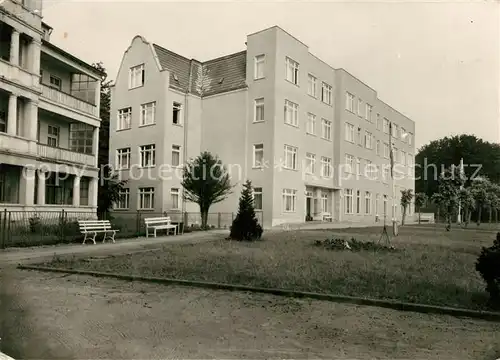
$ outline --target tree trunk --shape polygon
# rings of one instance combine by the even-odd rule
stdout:
[[[450,206],[447,211],[447,225],[446,230],[449,231],[451,230],[451,227],[452,219],[453,212]]]
[[[472,214],[472,210],[468,210],[468,216],[466,225],[467,225],[471,222]]]
[[[201,211],[201,228],[204,230],[208,229],[207,228],[208,215],[208,211],[204,209],[202,210]]]
[[[489,223],[491,226],[492,218],[492,208],[490,205],[489,210]]]
[[[420,206],[418,209],[418,223],[420,226],[421,222],[421,217]]]
[[[482,207],[480,207],[479,206],[478,211],[477,226],[480,226],[481,222],[482,212]]]
[[[402,226],[405,225],[406,210],[406,206],[404,207],[403,207],[402,222]]]

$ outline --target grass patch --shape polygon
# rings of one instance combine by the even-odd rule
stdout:
[[[200,244],[168,244],[160,250],[123,256],[114,256],[102,259],[56,258],[43,265],[76,269],[117,273],[236,284],[242,285],[365,297],[482,310],[487,309],[488,296],[484,289],[484,285],[474,266],[481,247],[492,243],[495,234],[464,232],[431,231],[402,227],[399,236],[390,242],[396,251],[376,251],[368,245],[356,250],[332,251],[316,245],[317,240],[342,237],[363,242],[377,242],[380,237],[381,228],[369,228],[327,231],[297,231],[265,234],[263,241],[250,243],[224,240],[222,235],[219,240]]]

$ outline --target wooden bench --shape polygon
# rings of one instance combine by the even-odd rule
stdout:
[[[324,221],[328,221],[332,222],[333,220],[332,214],[324,212],[326,213],[322,213],[322,220]]]
[[[103,233],[104,235],[103,240],[103,244],[108,237],[115,244],[115,235],[118,230],[114,230],[109,220],[78,220],[79,228],[81,233],[85,235],[83,242],[83,245],[89,239],[93,241],[94,244],[96,244],[95,240],[98,233]]]
[[[421,213],[420,216],[420,222],[434,223],[434,214],[432,213]],[[416,215],[416,220],[418,223],[419,217],[418,212]]]
[[[153,232],[155,238],[157,234],[157,230],[167,230],[167,234],[168,236],[170,230],[173,230],[175,236],[177,233],[177,225],[173,225],[171,222],[171,218],[169,217],[157,217],[153,218],[145,218],[146,232],[146,237],[150,236],[149,235],[149,229],[152,228]]]

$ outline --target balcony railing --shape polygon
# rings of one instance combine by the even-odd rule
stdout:
[[[98,116],[98,110],[96,106],[84,101],[77,98],[71,95],[58,90],[49,86],[42,84],[41,87],[43,97],[55,102],[86,113],[94,116]]]
[[[75,152],[70,150],[54,147],[46,146],[48,145],[38,144],[37,149],[38,156],[46,159],[74,163],[95,167],[95,156],[87,154]]]
[[[33,151],[33,149],[30,149],[30,144],[29,140],[21,137],[15,136],[2,132],[0,132],[0,150],[17,154],[26,154],[30,153],[30,150]]]
[[[5,60],[0,58],[0,77],[3,77],[10,81],[23,85],[30,88],[39,88],[39,77],[35,75],[30,73],[26,70],[14,65],[9,62]]]

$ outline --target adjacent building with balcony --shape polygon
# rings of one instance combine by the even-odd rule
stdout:
[[[50,210],[59,211],[64,208],[92,213],[96,213],[98,180],[97,156],[100,121],[99,115],[100,83],[103,74],[90,65],[66,52],[50,42],[51,27],[42,22],[40,1],[27,1],[5,0],[0,6],[0,207],[15,210]]]
[[[310,220],[324,220],[371,223],[382,221],[385,212],[390,223],[392,198],[397,218],[401,217],[399,202],[401,189],[413,189],[414,122],[377,98],[377,92],[341,68],[335,69],[310,53],[307,46],[277,26],[247,36],[246,50],[203,62],[185,57],[136,36],[124,54],[112,93],[110,136],[110,158],[115,168],[128,183],[115,210],[168,212],[197,211],[196,204],[183,204],[180,167],[189,159],[206,150],[218,155],[231,172],[233,183],[238,185],[226,201],[213,205],[212,212],[236,212],[242,183],[248,178],[253,182],[256,211],[261,211],[265,226]],[[404,173],[397,181],[394,197],[389,176],[389,141],[393,142],[398,173]],[[393,137],[389,140],[389,123],[393,125]]]

